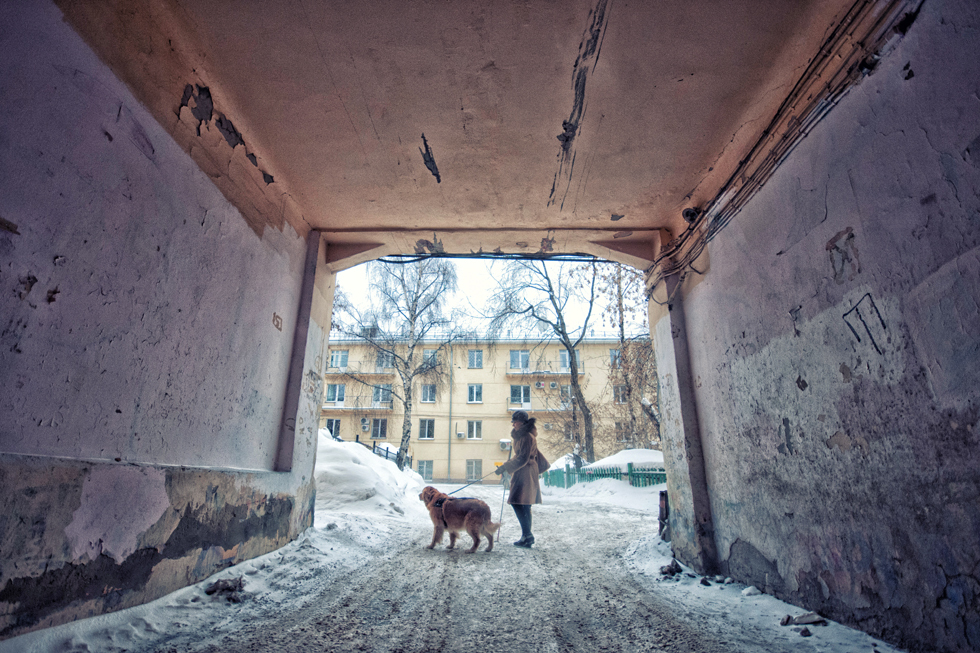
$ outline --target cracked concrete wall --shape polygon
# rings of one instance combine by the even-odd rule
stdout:
[[[684,299],[715,538],[723,571],[775,595],[914,650],[980,651],[980,234],[980,58],[980,20],[973,4],[964,0],[928,0],[906,38],[800,144],[761,191],[710,246],[711,269]]]
[[[0,5],[0,276],[0,614],[0,638],[149,601],[205,577],[220,568],[283,546],[312,523],[312,479],[322,362],[333,289],[332,276],[322,271],[316,279],[313,316],[302,357],[302,390],[296,414],[284,420],[283,408],[308,244],[287,225],[257,234],[205,175],[62,20],[58,9],[46,3],[13,2]],[[272,473],[284,421],[295,438],[290,472]],[[320,244],[318,260],[325,261],[325,244]]]

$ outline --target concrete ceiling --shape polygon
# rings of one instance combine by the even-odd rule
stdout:
[[[345,2],[239,0],[63,0],[57,3],[75,28],[239,208],[256,231],[288,222],[302,233],[311,228],[332,232],[337,243],[362,232],[451,234],[500,230],[507,237],[471,240],[507,249],[517,231],[584,230],[625,237],[664,229],[670,238],[687,229],[681,210],[711,203],[765,131],[782,103],[853,2],[849,0],[487,0],[468,2],[384,0]]]

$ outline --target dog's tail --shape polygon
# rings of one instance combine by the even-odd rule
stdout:
[[[493,535],[501,528],[502,522],[495,523],[489,520],[484,527],[484,531],[486,535]]]

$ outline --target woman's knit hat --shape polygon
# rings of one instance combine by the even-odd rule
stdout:
[[[527,412],[523,410],[518,410],[513,413],[512,417],[512,421],[523,423],[528,422],[530,418]]]

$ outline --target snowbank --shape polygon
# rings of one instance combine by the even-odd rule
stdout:
[[[662,466],[664,462],[663,452],[647,449],[627,449],[590,464],[583,464],[583,468],[603,468],[618,467],[625,473],[627,469],[627,464],[632,463],[637,466]],[[574,469],[574,455],[566,454],[553,463],[549,469],[554,470],[564,470],[566,465]]]
[[[663,452],[649,449],[626,449],[589,465],[584,465],[583,468],[603,468],[618,467],[625,473],[627,470],[627,464],[632,463],[636,466],[645,465],[662,466],[664,462]]]
[[[362,445],[351,442],[339,442],[332,439],[325,429],[320,432],[314,476],[316,482],[315,527],[322,528],[329,522],[331,512],[341,510],[348,513],[370,514],[377,516],[398,516],[427,519],[428,515],[418,496],[425,484],[421,476],[408,468],[399,472],[394,461],[381,458]]]

